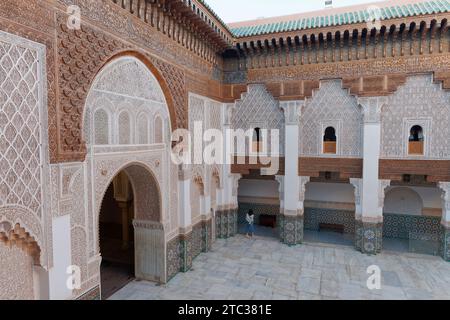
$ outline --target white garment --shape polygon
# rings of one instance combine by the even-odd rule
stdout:
[[[254,222],[254,215],[250,216],[247,212],[246,219],[246,220],[249,224],[253,224]]]

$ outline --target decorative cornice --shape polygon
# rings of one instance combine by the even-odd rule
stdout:
[[[296,31],[345,26],[351,27],[351,25],[360,24],[372,25],[374,19],[378,19],[380,23],[394,19],[401,19],[432,14],[447,13],[450,9],[450,3],[446,0],[440,1],[426,1],[418,3],[402,5],[392,5],[381,8],[375,7],[370,7],[356,10],[350,6],[347,12],[342,12],[335,14],[329,11],[327,15],[317,12],[317,16],[311,17],[300,17],[287,21],[276,21],[277,18],[270,18],[274,22],[261,24],[256,21],[254,25],[235,27],[231,29],[235,37],[240,38]]]

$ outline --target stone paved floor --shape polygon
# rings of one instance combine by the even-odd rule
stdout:
[[[178,299],[182,300],[189,299],[207,300],[224,299],[240,300],[253,299],[269,300],[274,299],[400,299],[450,299],[450,263],[444,261],[439,257],[406,253],[386,252],[376,256],[367,256],[355,251],[352,247],[312,243],[294,247],[288,247],[273,239],[256,238],[250,241],[241,235],[227,240],[219,240],[215,243],[211,252],[200,255],[194,262],[192,271],[178,274],[166,285],[160,286],[144,281],[134,281],[112,296],[111,299]],[[382,289],[370,291],[366,285],[368,275],[366,271],[369,265],[378,265],[382,271]]]

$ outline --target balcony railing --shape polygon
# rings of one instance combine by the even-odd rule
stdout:
[[[409,155],[423,155],[424,153],[424,142],[422,141],[409,141],[408,152]]]
[[[337,143],[334,141],[325,141],[327,142],[323,142],[323,153],[326,154],[336,154],[337,147]]]

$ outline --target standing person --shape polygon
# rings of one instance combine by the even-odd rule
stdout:
[[[248,238],[249,238],[253,237],[254,233],[254,214],[252,209],[250,209],[246,216],[247,226],[246,231],[247,229],[246,236]]]

